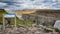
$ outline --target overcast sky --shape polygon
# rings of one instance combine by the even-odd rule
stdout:
[[[0,8],[8,9],[12,10],[16,10],[27,9],[60,9],[60,0],[0,0]]]

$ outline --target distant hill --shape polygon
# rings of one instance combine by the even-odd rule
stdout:
[[[34,14],[41,15],[52,17],[56,17],[60,18],[60,10],[36,10],[36,13]]]

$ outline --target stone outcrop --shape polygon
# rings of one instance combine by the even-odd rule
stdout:
[[[2,34],[59,34],[59,32],[54,32],[56,31],[52,32],[47,32],[42,28],[39,26],[32,24],[32,26],[28,27],[30,26],[22,27],[24,26],[20,27],[17,27],[17,29],[13,28],[15,27],[11,28],[7,28],[6,27],[5,32],[0,32]]]
[[[55,22],[55,20],[59,19],[60,18],[50,17],[45,16],[41,15],[31,14],[23,14],[22,17],[24,20],[29,20],[37,24],[41,24],[48,25],[49,27],[49,25],[53,26]]]

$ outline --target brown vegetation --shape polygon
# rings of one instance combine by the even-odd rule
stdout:
[[[35,13],[35,10],[15,10],[15,13],[18,15],[24,14],[28,14]]]

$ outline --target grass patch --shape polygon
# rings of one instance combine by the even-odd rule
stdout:
[[[24,21],[17,18],[16,21],[17,19],[17,25],[21,24],[22,25],[27,26],[31,26],[32,24],[32,22],[28,20],[26,20]]]
[[[16,25],[20,25],[27,26],[31,26],[32,24],[32,22],[28,20],[21,20],[16,17]],[[6,19],[11,21],[11,25],[14,25],[15,23],[15,22],[14,18],[8,18]]]
[[[28,20],[21,20],[16,17],[16,25],[20,25],[27,26],[31,26],[32,24],[32,22]],[[14,18],[10,18],[6,19],[11,21],[11,25],[14,25],[15,23],[15,22]]]

